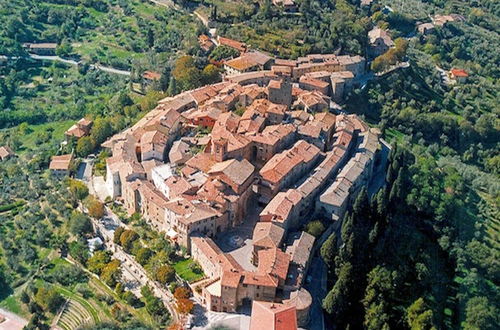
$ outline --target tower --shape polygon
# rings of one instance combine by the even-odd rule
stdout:
[[[227,152],[228,140],[224,138],[219,138],[215,140],[214,139],[213,144],[212,155],[215,161],[220,162],[224,161],[226,157]]]

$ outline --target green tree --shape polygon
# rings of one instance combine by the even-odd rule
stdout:
[[[92,233],[93,229],[92,224],[89,218],[83,214],[79,212],[75,211],[76,212],[73,212],[70,218],[69,225],[69,229],[71,233],[78,236],[82,236],[86,234]]]
[[[87,246],[80,242],[76,241],[69,243],[69,253],[73,259],[77,261],[82,264],[85,264],[88,258],[89,258],[89,254]]]
[[[82,182],[77,180],[71,179],[69,179],[68,186],[70,193],[73,197],[74,198],[80,200],[80,201],[84,199],[88,196],[89,192],[89,191],[86,185]]]
[[[193,89],[201,85],[202,76],[200,70],[196,66],[193,57],[186,55],[181,57],[176,61],[173,69],[172,74],[176,82],[178,82],[182,90],[186,90]]]
[[[120,238],[122,234],[125,230],[125,227],[119,226],[121,227],[116,228],[114,232],[113,241],[116,244],[121,244],[120,239]]]
[[[81,157],[85,157],[89,155],[94,150],[95,146],[93,142],[93,139],[89,136],[84,136],[79,139],[76,146],[76,151],[77,155]]]
[[[105,208],[103,203],[98,200],[94,197],[93,197],[89,199],[87,204],[88,210],[89,215],[95,219],[100,219],[104,216],[105,212]]]
[[[220,73],[218,68],[214,65],[213,64],[209,64],[203,69],[202,74],[202,80],[204,84],[212,84],[220,81],[221,79]]]
[[[306,227],[305,231],[310,234],[317,238],[325,231],[325,227],[321,221],[319,220],[314,220],[316,221],[312,221],[307,224]]]
[[[106,265],[102,270],[100,277],[105,283],[111,287],[114,287],[116,284],[121,278],[120,260],[114,259]]]
[[[138,263],[144,266],[144,264],[145,266],[153,254],[152,250],[148,248],[143,247],[141,248],[140,248],[135,256]]]
[[[410,329],[415,330],[433,330],[437,328],[433,324],[433,313],[431,309],[427,309],[423,298],[418,298],[412,305],[408,307],[406,317]]]
[[[48,289],[43,287],[38,289],[35,298],[36,302],[46,311],[54,313],[61,307],[64,302],[64,298],[56,291],[53,289]]]
[[[103,118],[97,118],[94,122],[91,132],[90,136],[95,146],[99,145],[104,142],[107,138],[111,136],[113,132],[113,130],[110,122],[109,119]]]
[[[466,307],[466,318],[463,324],[463,328],[467,330],[491,330],[500,328],[500,314],[498,308],[496,308],[494,304],[489,302],[488,297],[473,297],[467,302]]]
[[[322,245],[320,250],[320,254],[322,258],[326,265],[331,269],[334,265],[335,256],[337,255],[337,246],[338,244],[337,235],[334,231],[327,239]]]
[[[93,256],[88,259],[87,263],[87,267],[90,271],[99,275],[101,274],[103,270],[111,260],[110,252],[106,251],[96,251],[93,255]]]
[[[172,282],[175,278],[175,271],[173,267],[168,265],[163,265],[157,269],[156,276],[156,280],[165,285],[166,284]]]
[[[133,244],[139,237],[139,236],[135,231],[131,230],[126,230],[121,234],[120,239],[120,244],[124,249],[125,251],[129,252],[133,248]]]
[[[169,82],[167,91],[167,95],[169,96],[173,96],[177,95],[178,91],[177,88],[177,84],[175,78],[172,76],[171,75]]]

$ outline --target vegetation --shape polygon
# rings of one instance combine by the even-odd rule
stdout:
[[[370,27],[370,21],[368,17],[364,17],[353,1],[346,0],[332,1],[304,0],[298,1],[298,13],[287,13],[280,8],[272,5],[270,1],[263,1],[256,3],[242,0],[229,2],[218,0],[205,0],[200,9],[207,17],[211,16],[218,22],[218,34],[242,41],[256,48],[284,58],[295,58],[311,53],[325,53],[337,51],[348,54],[362,54],[366,46],[366,33]],[[217,8],[216,17],[210,14],[210,5]]]

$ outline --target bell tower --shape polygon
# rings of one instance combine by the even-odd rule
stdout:
[[[224,138],[219,138],[213,141],[213,143],[212,155],[213,155],[215,161],[220,162],[224,161],[226,157],[227,152],[228,140]]]

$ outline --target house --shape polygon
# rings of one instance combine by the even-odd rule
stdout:
[[[285,79],[279,80],[271,80],[268,85],[268,100],[273,103],[280,104],[288,106],[292,103],[292,86],[289,81]]]
[[[27,43],[23,45],[28,52],[31,53],[38,55],[55,55],[57,46],[58,46],[57,43]]]
[[[416,26],[419,33],[423,35],[427,35],[432,33],[435,31],[435,27],[433,23],[422,23]]]
[[[289,245],[285,251],[291,256],[291,263],[289,269],[289,273],[287,277],[286,286],[299,290],[303,283],[305,278],[304,278],[307,273],[311,258],[311,255],[315,239],[315,237],[310,234],[306,232],[301,232],[299,237],[294,240],[292,245]]]
[[[72,138],[80,139],[82,137],[90,135],[90,131],[93,124],[93,121],[88,119],[82,118],[75,124],[68,129],[65,133],[65,135],[67,139]]]
[[[253,300],[250,324],[250,330],[297,330],[297,319],[296,308],[292,305],[288,305],[272,302],[259,301]]]
[[[307,77],[308,76],[302,76],[299,80],[299,87],[304,90],[309,91],[317,91],[325,95],[329,95],[330,84],[329,83],[319,79]]]
[[[328,97],[320,92],[316,91],[312,91],[310,92],[304,92],[299,94],[297,99],[294,105],[297,108],[303,109],[307,112],[320,112],[325,111],[329,109],[329,101]]]
[[[274,5],[278,7],[282,7],[285,11],[286,12],[293,12],[297,10],[297,8],[296,4],[294,0],[272,0],[273,5]]]
[[[394,47],[394,43],[388,32],[376,26],[372,30],[368,32],[369,46],[368,52],[371,57],[376,57],[381,55],[387,52],[390,48]]]
[[[331,74],[330,78],[332,93],[331,95],[333,100],[336,102],[342,102],[347,93],[351,91],[353,87],[353,83],[354,75],[351,71],[340,71]]]
[[[53,156],[49,165],[49,168],[52,175],[59,178],[69,175],[72,161],[73,159],[73,155],[71,154],[65,154],[67,155]]]
[[[15,156],[14,152],[9,148],[11,147],[5,146],[1,146],[0,149],[0,160],[4,161],[10,158]]]
[[[144,88],[145,87],[147,87],[151,85],[155,82],[159,81],[161,78],[161,74],[157,72],[151,71],[145,71],[142,75]]]
[[[446,25],[447,23],[452,22],[463,22],[465,21],[465,17],[461,15],[455,14],[451,14],[449,15],[435,15],[432,19],[433,22],[435,26],[439,26],[441,27]]]
[[[226,74],[230,76],[252,71],[269,70],[271,67],[273,61],[272,57],[268,55],[258,51],[251,51],[243,54],[239,57],[229,60],[224,63],[224,67]]]
[[[269,222],[258,222],[254,228],[252,240],[253,240],[253,251],[252,260],[253,264],[258,265],[259,263],[259,252],[263,250],[268,249],[276,248],[280,246],[284,236],[285,230],[273,223]]]
[[[259,188],[260,202],[265,203],[269,202],[279,191],[289,186],[311,169],[320,157],[320,149],[313,145],[303,140],[298,140],[293,147],[275,155],[263,166],[259,172],[260,177]]]
[[[450,70],[450,77],[455,80],[459,83],[465,83],[469,75],[468,74],[464,69],[460,69],[454,68]]]
[[[201,49],[205,51],[206,52],[210,52],[215,46],[215,45],[210,38],[210,37],[204,34],[203,34],[198,37],[198,41]]]
[[[361,8],[366,7],[370,7],[374,1],[375,0],[361,0],[360,5]]]
[[[244,43],[231,39],[219,36],[217,37],[217,41],[219,44],[219,46],[226,46],[234,49],[240,52],[241,53],[243,53],[247,51],[247,45]]]

